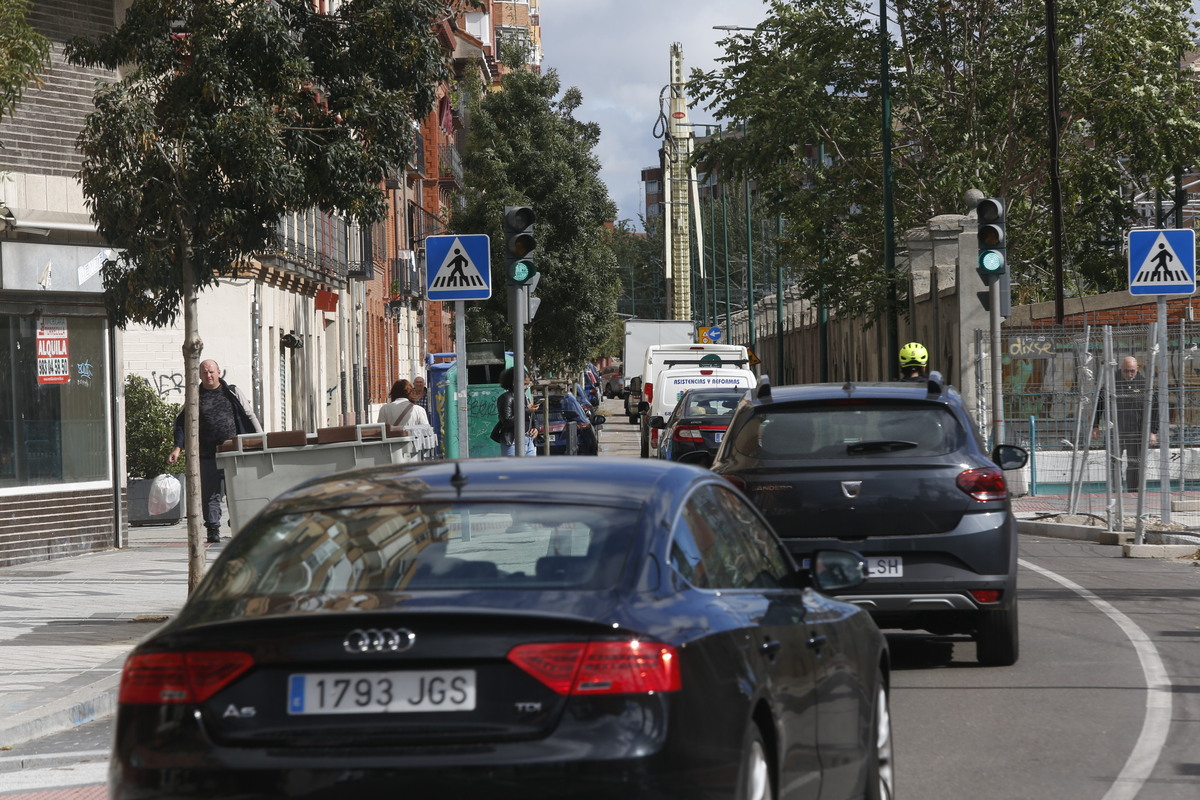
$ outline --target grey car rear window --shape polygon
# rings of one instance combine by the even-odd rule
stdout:
[[[951,412],[939,404],[854,404],[759,409],[733,433],[733,447],[740,453],[762,460],[838,460],[945,455],[961,448],[965,433]]]
[[[216,565],[204,599],[211,600],[334,592],[487,589],[606,589],[617,582],[638,519],[635,510],[577,505],[488,503],[462,504],[431,503],[314,510],[264,519],[236,536],[230,558]]]

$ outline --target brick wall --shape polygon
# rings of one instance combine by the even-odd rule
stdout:
[[[37,0],[31,9],[29,22],[53,42],[52,67],[43,76],[43,86],[30,88],[14,114],[0,122],[0,140],[5,146],[0,152],[0,167],[15,172],[24,171],[53,176],[72,176],[78,171],[80,160],[74,145],[86,115],[93,110],[92,100],[96,79],[112,77],[107,71],[82,69],[68,65],[63,58],[63,43],[74,35],[94,36],[111,29],[113,17],[112,4],[107,0]]]
[[[1063,305],[1063,322],[1064,326],[1147,325],[1157,320],[1157,299],[1153,296],[1134,296],[1125,291],[1079,298],[1065,298]],[[1005,321],[1005,327],[1057,327],[1053,301],[1022,306],[1014,306],[1012,315]],[[1168,325],[1174,324],[1182,320],[1196,320],[1196,299],[1192,296],[1182,296],[1167,299],[1166,306]]]
[[[53,492],[0,498],[0,567],[51,559],[110,549],[117,545],[112,509],[113,497],[109,489],[98,490]]]

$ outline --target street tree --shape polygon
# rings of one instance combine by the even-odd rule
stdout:
[[[502,54],[512,68],[502,78],[500,91],[472,91],[471,121],[464,160],[465,203],[453,213],[449,228],[459,233],[488,233],[491,238],[491,264],[503,264],[501,223],[505,205],[530,205],[535,211],[536,263],[541,275],[536,294],[543,301],[526,334],[527,358],[543,371],[558,373],[578,369],[601,350],[609,334],[619,290],[616,260],[606,223],[616,218],[616,208],[599,176],[600,163],[594,152],[600,133],[598,125],[575,118],[583,96],[576,87],[562,91],[557,71],[549,70],[540,75],[518,66],[525,62],[519,52]],[[511,340],[504,278],[494,266],[498,278],[491,299],[472,304],[467,317],[468,337],[474,340]]]
[[[133,0],[119,26],[104,36],[69,41],[66,56],[75,64],[121,71],[121,79],[101,85],[77,143],[82,156],[81,184],[99,232],[121,255],[102,268],[106,302],[111,320],[120,327],[134,320],[161,327],[183,312],[187,474],[198,477],[198,365],[203,347],[196,320],[196,296],[253,253],[277,246],[276,225],[283,215],[317,208],[370,223],[386,211],[382,180],[408,161],[413,145],[412,122],[432,109],[437,85],[448,76],[448,63],[432,26],[447,13],[442,0],[348,0],[325,14],[308,0]],[[194,588],[204,571],[198,480],[188,481],[189,587]]]
[[[39,75],[50,63],[50,41],[28,23],[28,14],[32,0],[5,0],[0,6],[0,118],[11,114],[28,88],[40,84]]]
[[[764,199],[789,221],[782,246],[786,260],[799,267],[802,290],[810,299],[820,296],[843,313],[879,318],[885,313],[890,279],[884,263],[881,58],[877,3],[862,0],[771,0],[768,15],[756,31],[731,34],[717,69],[693,73],[693,94],[732,130],[745,132],[703,146],[698,157],[731,174],[755,178]],[[1008,250],[1016,303],[1047,299],[1052,295],[1051,182],[1045,6],[984,0],[905,0],[890,6],[888,23],[896,236],[938,214],[965,213],[964,193],[971,188],[1009,200]],[[1190,0],[1098,0],[1088,4],[1059,4],[1057,28],[1060,97],[1057,117],[1067,285],[1078,294],[1124,287],[1123,231],[1145,222],[1134,199],[1171,188],[1174,175],[1200,163],[1199,85],[1181,57],[1196,46]]]

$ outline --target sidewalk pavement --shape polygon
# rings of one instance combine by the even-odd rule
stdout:
[[[182,522],[172,526],[131,526],[127,548],[0,568],[0,749],[103,718],[115,712],[117,687],[124,658],[133,645],[176,612],[187,598],[187,558],[186,525]],[[1066,496],[1014,498],[1014,513],[1023,520],[1032,520],[1067,509]],[[1192,503],[1178,503],[1182,510],[1172,518],[1195,531],[1200,524],[1200,493],[1188,493]],[[1089,512],[1103,514],[1104,498],[1087,498]],[[1145,513],[1158,514],[1158,496],[1147,497]],[[1131,516],[1136,508],[1136,495],[1125,495],[1125,513]],[[221,550],[223,544],[205,545],[209,563]],[[228,541],[229,529],[221,531]]]
[[[130,527],[130,547],[0,568],[0,749],[105,717],[115,711],[116,691],[124,658],[133,645],[176,612],[186,599],[188,574],[186,523],[168,526]],[[206,545],[209,563],[223,545]]]

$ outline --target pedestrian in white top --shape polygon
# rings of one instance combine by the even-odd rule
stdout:
[[[420,425],[429,425],[429,419],[426,410],[414,402],[412,388],[408,380],[399,378],[393,385],[389,396],[391,401],[380,408],[377,421],[395,427],[406,427]]]

